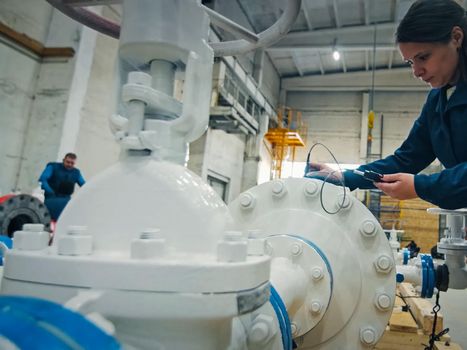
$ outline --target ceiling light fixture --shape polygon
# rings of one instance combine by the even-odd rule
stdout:
[[[332,55],[334,60],[337,61],[340,59],[340,54],[338,50],[336,49],[334,49]]]

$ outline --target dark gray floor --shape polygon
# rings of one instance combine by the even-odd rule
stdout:
[[[457,343],[465,350],[467,350],[467,290],[458,290],[450,289],[446,292],[442,292],[440,295],[440,300],[441,312],[444,318],[444,326],[450,329],[449,333],[453,342]],[[435,302],[434,297],[431,301]]]

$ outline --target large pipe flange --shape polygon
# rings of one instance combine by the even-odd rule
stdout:
[[[13,237],[14,232],[21,230],[24,224],[32,223],[33,224],[44,224],[45,230],[50,231],[51,217],[44,203],[35,197],[25,194],[15,195],[11,194],[1,197],[0,198],[0,234]]]

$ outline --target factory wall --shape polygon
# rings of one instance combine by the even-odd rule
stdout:
[[[62,57],[46,58],[42,59],[36,83],[35,98],[31,108],[30,117],[30,122],[26,131],[26,141],[18,181],[18,187],[22,190],[27,192],[37,186],[37,178],[47,162],[61,160],[66,152],[74,151],[77,134],[79,130],[80,113],[89,75],[89,67],[95,43],[91,39],[97,34],[69,19],[57,10],[53,10],[47,37],[43,45],[47,47],[71,47],[76,52],[72,58]]]
[[[201,176],[203,180],[207,181],[209,176],[228,181],[228,191],[226,201],[228,203],[236,198],[241,193],[241,184],[245,146],[244,136],[240,136],[235,134],[229,134],[221,130],[208,129],[204,136],[190,145],[190,159],[188,168]]]
[[[78,153],[78,165],[87,179],[116,161],[118,157],[119,149],[109,130],[108,119],[115,107],[113,88],[118,41],[99,34],[76,23],[52,8],[46,1],[2,1],[0,5],[1,21],[12,29],[38,41],[46,47],[72,47],[75,51],[74,57],[42,58],[7,41],[0,43],[0,54],[2,58],[0,70],[0,106],[4,111],[0,120],[0,160],[2,164],[0,172],[0,192],[6,193],[17,190],[29,192],[38,184],[37,179],[48,161],[61,161],[64,154],[71,151]],[[112,18],[113,13],[104,13],[105,16]]]
[[[259,86],[261,90],[269,101],[273,106],[277,106],[279,102],[280,80],[279,76],[271,60],[267,54],[265,54],[263,63],[262,68],[263,70],[262,79]]]
[[[0,193],[7,193],[18,188],[18,178],[22,164],[27,157],[24,151],[27,140],[27,130],[32,122],[31,111],[37,99],[36,88],[41,69],[40,58],[3,38],[0,42],[0,55],[1,59],[0,70],[0,140],[1,144],[0,151]],[[27,1],[1,0],[0,5],[0,22],[18,32],[27,34],[32,39],[42,42],[46,40],[52,15],[52,8],[44,1]]]
[[[299,148],[296,157],[296,161],[304,161],[309,148],[315,143],[319,142],[325,144],[334,154],[340,163],[353,164],[360,164],[365,161],[366,149],[361,150],[361,143],[366,144],[366,131],[368,100],[362,92],[352,92],[328,91],[296,92],[288,91],[286,97],[287,106],[301,110],[308,129],[306,148]],[[373,133],[372,153],[377,157],[380,152],[381,141],[382,139],[382,157],[392,154],[407,136],[414,121],[418,116],[426,97],[426,92],[376,92],[374,98],[374,110],[376,115]],[[333,163],[332,158],[324,148],[317,146],[312,153],[312,160],[319,162]],[[381,138],[381,115],[384,115],[383,128],[383,134]],[[362,130],[364,139],[361,138]]]

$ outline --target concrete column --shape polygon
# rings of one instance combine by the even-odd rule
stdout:
[[[253,77],[258,84],[258,88],[259,86],[261,88],[263,81],[263,70],[265,55],[265,53],[263,49],[258,49],[255,51],[254,60],[253,73]]]
[[[69,92],[69,96],[63,124],[62,135],[58,149],[57,159],[62,159],[63,155],[75,149],[80,129],[81,114],[85,100],[94,54],[97,32],[84,26],[81,31],[81,38],[75,60],[75,64]],[[100,14],[101,8],[93,9],[96,13]]]
[[[242,192],[247,190],[252,187],[256,186],[258,183],[258,176],[260,157],[260,147],[264,137],[268,129],[269,117],[265,114],[261,114],[259,122],[259,130],[257,135],[248,135],[246,142],[243,169],[241,189]]]

